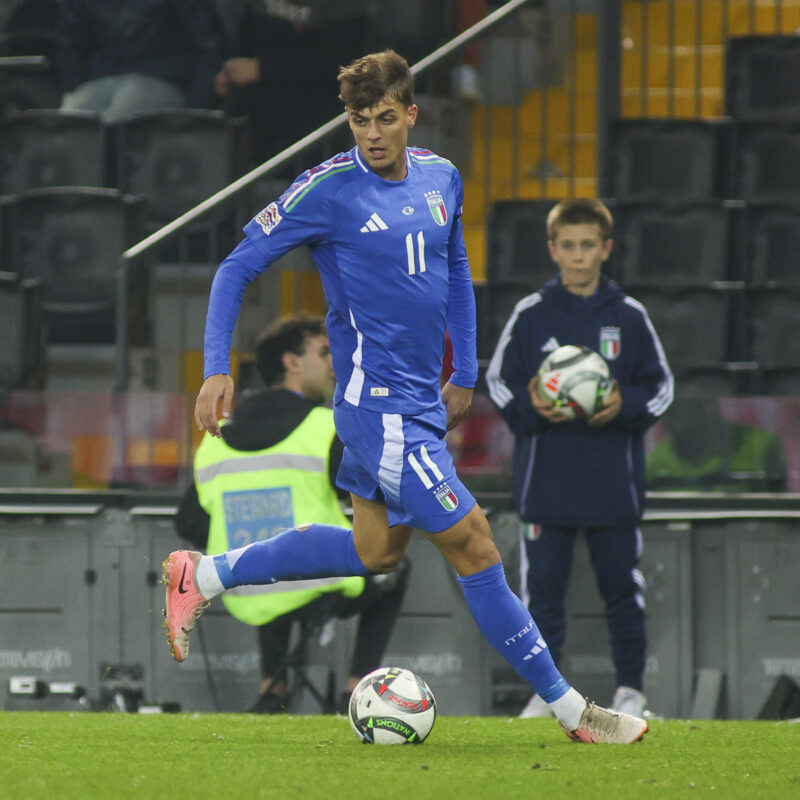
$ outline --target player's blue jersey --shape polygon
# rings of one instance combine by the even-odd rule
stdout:
[[[257,214],[243,230],[264,261],[257,268],[263,269],[291,249],[307,244],[319,271],[329,306],[327,324],[337,381],[337,397],[353,405],[388,413],[417,414],[442,411],[439,382],[442,366],[445,328],[449,328],[455,355],[453,383],[471,388],[476,380],[474,296],[461,226],[463,186],[459,173],[450,162],[425,149],[406,149],[407,177],[396,182],[381,178],[366,165],[355,147],[302,174],[280,198]],[[220,356],[207,348],[219,349],[220,337],[209,336],[208,328],[227,324],[215,307],[212,289],[206,335],[206,374],[221,371],[213,362]],[[255,275],[242,276],[245,282]]]

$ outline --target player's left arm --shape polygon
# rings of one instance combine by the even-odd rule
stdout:
[[[461,220],[461,205],[463,201],[463,188],[456,172],[457,188],[456,195],[457,209],[452,225],[448,247],[449,280],[447,326],[453,347],[453,372],[442,391],[442,398],[447,410],[448,430],[452,429],[468,414],[478,373],[476,340],[477,332],[475,297],[464,241]]]
[[[447,413],[447,431],[451,430],[457,426],[468,414],[470,410],[473,396],[474,389],[459,386],[448,381],[442,389],[442,397]]]

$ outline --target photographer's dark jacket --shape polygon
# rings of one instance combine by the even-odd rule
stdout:
[[[518,303],[504,329],[487,372],[489,394],[515,436],[513,471],[514,506],[524,521],[540,524],[575,527],[608,526],[636,522],[642,517],[645,489],[644,433],[672,403],[673,379],[664,351],[644,307],[603,276],[596,293],[587,298],[567,292],[558,276]],[[533,409],[527,387],[546,356],[556,348],[567,344],[587,346],[604,356],[623,396],[621,413],[608,425],[592,429],[584,421],[551,423]]]

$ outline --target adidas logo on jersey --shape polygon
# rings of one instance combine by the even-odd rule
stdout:
[[[361,233],[374,232],[382,230],[387,230],[388,226],[377,213],[373,213],[363,226],[359,229]]]
[[[541,352],[551,352],[556,350],[559,346],[558,342],[554,337],[550,337],[548,341],[540,348]]]

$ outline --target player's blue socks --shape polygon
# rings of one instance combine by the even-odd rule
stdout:
[[[508,586],[501,562],[493,566],[467,577],[458,577],[471,613],[480,630],[489,642],[533,688],[549,704],[563,695],[571,688],[556,667],[544,641],[527,608]]]
[[[214,556],[214,565],[220,580],[225,589],[248,584],[267,584],[282,580],[339,576],[367,575],[369,571],[365,568],[354,547],[353,532],[346,528],[331,525],[313,524],[304,529],[291,528],[270,539],[259,541],[238,549]]]

